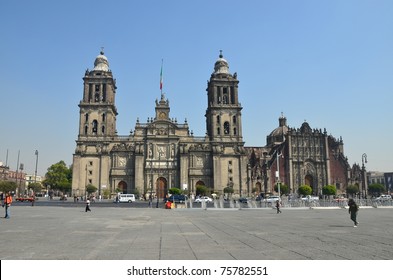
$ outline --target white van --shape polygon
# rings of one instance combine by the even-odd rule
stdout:
[[[125,202],[130,203],[135,202],[136,198],[135,200],[135,195],[133,194],[118,194],[117,198],[115,198],[115,202]]]

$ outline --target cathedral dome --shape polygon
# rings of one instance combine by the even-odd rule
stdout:
[[[228,74],[229,72],[229,66],[227,61],[223,58],[222,52],[220,49],[220,54],[218,59],[215,64],[214,69],[214,74],[218,74],[223,73]]]
[[[279,119],[279,127],[275,129],[271,132],[269,136],[279,136],[286,135],[288,131],[287,121],[285,117],[283,116],[282,115]]]
[[[106,55],[105,57],[103,50],[102,52],[101,50],[100,55],[97,56],[94,63],[94,69],[92,70],[101,71],[109,71],[109,65]]]
[[[279,127],[278,127],[271,132],[267,138],[267,144],[269,145],[273,145],[281,143],[285,141],[285,135],[287,135],[289,129],[286,122],[287,121],[285,117],[283,116],[282,115],[279,119]]]
[[[288,131],[288,127],[286,126],[281,126],[283,127],[279,127],[275,129],[271,132],[269,136],[281,136],[286,135]]]

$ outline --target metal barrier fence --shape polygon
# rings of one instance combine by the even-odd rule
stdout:
[[[296,207],[338,207],[343,208],[348,207],[348,200],[324,199],[310,201],[306,201],[299,199],[293,199],[289,200],[281,200],[281,207],[285,208]],[[275,208],[275,203],[272,202],[258,201],[252,199],[244,203],[235,203],[235,205],[229,207],[252,208]],[[365,206],[378,207],[389,206],[393,206],[393,200],[387,200],[365,199],[354,199],[355,201],[360,207]]]

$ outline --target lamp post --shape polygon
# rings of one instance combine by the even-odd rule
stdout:
[[[160,168],[161,162],[160,164],[161,156],[161,151],[159,151],[159,155],[158,170],[158,177],[156,183],[156,195],[157,197],[156,208],[160,207],[159,206],[159,192],[160,176],[159,178],[160,174]]]
[[[363,187],[362,192],[363,198],[367,198],[367,181],[366,174],[365,163],[367,163],[367,155],[368,154],[364,153],[362,155],[362,189]]]
[[[250,193],[250,169],[251,169],[250,167],[250,163],[248,163],[247,166],[247,194],[249,197]]]
[[[150,187],[151,187],[149,199],[149,207],[152,207],[152,202],[153,196],[152,198],[153,186],[153,180],[152,165],[152,159],[150,162]]]
[[[276,155],[277,159],[277,168],[276,175],[277,181],[278,191],[278,195],[280,199],[280,178],[279,163],[279,159],[281,155],[282,157],[282,153],[279,153],[278,150]]]
[[[35,168],[35,172],[34,183],[36,183],[37,179],[37,171],[38,161],[38,157],[39,153],[38,150],[35,150],[36,160]]]
[[[262,164],[263,168],[263,176],[264,192],[264,197],[266,197],[267,190],[267,186],[268,180],[267,175],[268,163],[266,158],[267,156],[267,152],[263,152],[263,166]]]
[[[19,186],[22,190],[22,179],[23,175],[24,165],[23,163],[20,163],[20,167],[19,168],[21,172],[20,171],[19,180],[20,178],[19,182]],[[25,194],[27,194],[26,187],[25,185],[23,188],[24,195]]]

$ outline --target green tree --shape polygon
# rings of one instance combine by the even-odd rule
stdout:
[[[346,192],[347,194],[352,196],[352,197],[358,193],[359,193],[359,186],[357,185],[349,185],[348,187],[347,185]]]
[[[97,191],[97,187],[91,184],[89,184],[86,186],[86,190],[88,194],[89,195],[96,192]]]
[[[287,185],[280,183],[280,195],[285,195],[289,194],[289,187]],[[279,183],[275,184],[274,189],[277,193],[278,191],[278,184]]]
[[[40,193],[42,189],[42,185],[39,183],[31,183],[28,185],[28,189],[33,189],[31,190],[35,193],[33,194],[37,193]]]
[[[106,199],[110,198],[111,192],[109,189],[104,189],[102,192],[104,200],[105,199]]]
[[[298,190],[299,195],[311,195],[312,193],[312,188],[310,186],[306,185],[303,185],[299,187]]]
[[[177,195],[181,194],[181,190],[179,188],[173,187],[172,189],[171,187],[168,191],[169,194]]]
[[[329,196],[334,195],[336,195],[337,191],[336,187],[332,185],[327,185],[323,187],[322,188],[322,194],[325,195]]]
[[[374,184],[370,184],[368,187],[368,193],[372,195],[373,196],[380,196],[380,194],[385,192],[385,188],[384,185],[376,183]]]
[[[9,181],[0,181],[0,191],[2,191],[4,193],[11,192],[15,192],[16,188],[17,188],[17,184],[15,182]]]
[[[64,161],[60,161],[60,162],[54,164],[49,167],[45,176],[46,179],[43,181],[43,185],[46,187],[50,186],[51,189],[58,190],[64,192],[68,192],[71,190],[72,174],[72,169],[66,166],[65,162]]]
[[[209,195],[210,193],[210,192],[209,188],[204,185],[197,185],[196,188],[196,195]]]
[[[234,192],[234,191],[233,187],[225,187],[223,191],[225,192],[223,193],[229,194],[233,194]]]

